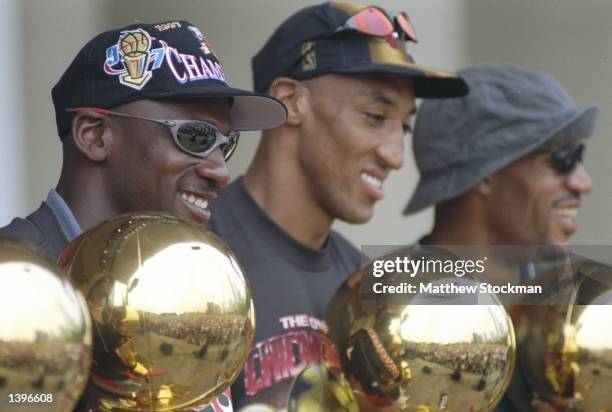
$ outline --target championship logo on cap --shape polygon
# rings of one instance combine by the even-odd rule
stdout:
[[[285,106],[274,98],[245,90],[233,88],[228,84],[218,58],[204,35],[188,21],[165,21],[157,23],[135,23],[124,27],[103,32],[92,39],[82,48],[52,90],[52,95],[55,108],[58,135],[63,139],[70,130],[76,112],[66,110],[81,107],[93,107],[110,108],[136,100],[147,99],[178,99],[212,97],[231,99],[230,121],[234,130],[256,130],[276,127],[286,121],[287,112]]]
[[[160,67],[163,61],[164,53],[164,48],[151,49],[152,38],[147,32],[142,29],[136,29],[122,32],[117,43],[106,50],[106,60],[104,65],[104,69],[107,74],[119,76],[119,82],[124,85],[133,88],[140,91],[152,77],[152,71]],[[121,65],[121,69],[114,69],[116,65]]]

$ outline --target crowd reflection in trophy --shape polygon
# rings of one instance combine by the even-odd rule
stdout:
[[[342,258],[315,266],[338,268],[359,254],[330,227],[336,218],[361,223],[369,220],[388,171],[402,166],[404,134],[417,97],[430,98],[419,108],[414,139],[415,159],[422,177],[405,213],[435,205],[435,224],[430,235],[384,257],[465,259],[461,252],[443,245],[481,245],[488,260],[490,278],[449,273],[384,273],[386,283],[457,282],[467,285],[505,281],[558,287],[543,301],[507,301],[494,293],[481,293],[473,303],[455,295],[411,293],[398,297],[371,293],[372,263],[345,272],[328,291],[315,284],[311,296],[299,289],[318,276],[299,277],[310,262],[291,263],[297,277],[275,269],[263,274],[298,287],[281,292],[327,308],[324,324],[321,313],[281,313],[299,317],[298,327],[315,329],[333,344],[303,332],[301,343],[289,332],[265,347],[254,361],[253,380],[262,378],[262,357],[270,358],[267,385],[243,412],[277,412],[279,396],[263,393],[275,383],[291,388],[282,401],[290,412],[332,411],[489,412],[514,402],[514,410],[612,412],[612,294],[610,266],[573,252],[567,245],[576,228],[575,217],[581,194],[591,190],[591,181],[582,164],[583,142],[593,131],[598,108],[579,109],[553,77],[513,66],[483,65],[452,73],[417,65],[408,51],[417,38],[407,14],[351,3],[325,3],[297,13],[274,34],[253,61],[256,89],[276,94],[276,99],[228,87],[216,56],[203,34],[188,22],[141,23],[99,35],[84,47],[54,89],[58,133],[63,138],[66,163],[58,186],[30,220],[17,219],[7,228],[28,238],[40,220],[56,222],[46,241],[73,224],[91,229],[81,232],[73,227],[69,244],[45,242],[47,255],[60,255],[57,266],[16,241],[0,237],[0,411],[22,406],[29,411],[209,411],[237,378],[255,342],[255,308],[276,302],[254,300],[248,279],[258,276],[244,272],[239,259],[260,270],[278,248],[291,251],[274,262],[280,267],[297,255],[313,260],[332,249]],[[235,150],[239,135],[239,130],[269,129],[247,178],[235,180],[220,196],[217,190],[228,182],[226,162]],[[387,120],[368,112],[345,118],[359,99],[394,110]],[[332,366],[316,361],[297,371],[304,349],[315,359],[324,345],[340,361]],[[543,251],[500,253],[496,245],[543,245]],[[281,192],[271,213],[281,211],[277,221],[268,218],[261,198]],[[278,53],[288,48],[300,55],[283,67]],[[375,166],[362,170],[360,147],[365,147]],[[301,35],[314,30],[313,39],[282,34],[298,26]],[[319,28],[322,16],[333,16],[334,27]],[[212,216],[212,225],[224,240],[201,226]],[[279,99],[304,98],[284,107]],[[168,115],[205,120],[166,120]],[[289,235],[281,223],[297,229]],[[305,107],[322,109],[295,113]],[[325,306],[317,299],[326,292]]]
[[[333,300],[327,321],[331,337],[339,351],[343,370],[330,370],[322,364],[312,364],[296,379],[291,390],[289,410],[352,411],[374,409],[409,411],[491,411],[506,389],[515,363],[523,368],[533,391],[543,397],[555,395],[574,400],[573,411],[609,411],[612,376],[612,336],[605,326],[611,313],[607,305],[517,305],[508,307],[515,320],[514,328],[502,305],[400,305],[366,299],[358,286],[369,271],[367,266],[349,278]],[[84,396],[93,396],[102,410],[180,410],[205,397],[209,400],[230,384],[242,366],[253,336],[252,310],[248,291],[228,248],[216,238],[185,222],[166,216],[146,215],[117,218],[87,233],[68,248],[62,262],[80,274],[70,278],[80,286],[92,284],[87,300],[93,324],[93,360],[89,386]],[[21,296],[15,302],[23,304],[33,291],[18,289],[18,276],[37,274],[36,282],[55,284],[57,292],[45,300],[63,306],[60,312],[73,327],[53,332],[38,329],[28,313],[32,307],[3,308],[6,317],[12,308],[13,323],[3,323],[1,345],[2,391],[56,392],[56,410],[72,410],[89,372],[90,327],[81,298],[66,281],[61,271],[20,244],[3,238],[0,253],[0,266],[8,290]],[[199,270],[186,270],[190,286],[207,283],[197,276],[227,276],[225,300],[201,300],[188,311],[155,310],[155,301],[133,294],[129,305],[130,294],[154,280],[155,273],[145,271],[147,258],[183,243],[188,244],[181,258],[194,261],[192,254],[211,248],[205,258],[218,253],[216,270],[211,272],[203,260]],[[609,268],[589,261],[590,276],[585,283]],[[109,245],[119,246],[114,256],[108,256]],[[190,296],[184,296],[178,301],[183,309]],[[519,357],[515,358],[515,327]],[[168,291],[149,291],[151,297]],[[119,268],[133,272],[105,272]],[[595,298],[610,292],[602,288]],[[123,287],[115,282],[130,279]]]
[[[14,293],[22,307],[4,308],[3,313],[10,318],[2,326],[0,351],[3,355],[0,367],[14,370],[3,378],[3,391],[10,393],[55,393],[53,408],[64,411],[73,410],[89,374],[89,382],[80,399],[101,410],[184,410],[194,405],[209,402],[229,386],[240,370],[250,347],[254,329],[253,308],[247,283],[231,251],[215,236],[190,223],[166,215],[144,214],[116,218],[86,232],[67,247],[60,259],[66,273],[19,243],[3,238],[1,246],[2,275],[6,277],[7,293]],[[46,312],[30,314],[32,307],[25,307],[28,295],[60,307],[52,313],[76,322],[73,332],[45,331],[37,328],[37,322],[52,329]],[[35,292],[17,288],[22,282],[19,278],[27,275],[38,270],[38,282],[56,283],[61,286],[56,293],[46,287],[44,299]],[[81,294],[85,297],[92,324],[82,302]],[[168,274],[173,268],[175,274],[169,279]]]

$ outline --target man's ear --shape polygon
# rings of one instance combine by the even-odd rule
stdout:
[[[474,192],[483,196],[489,196],[492,190],[493,176],[488,176],[484,178],[473,187]]]
[[[287,107],[288,113],[287,124],[295,126],[301,124],[308,102],[308,98],[310,93],[308,89],[300,82],[290,78],[284,77],[279,77],[274,80],[268,91],[269,95],[279,100]]]
[[[75,145],[80,152],[92,161],[97,162],[105,161],[110,151],[112,136],[107,116],[102,114],[91,111],[78,112],[72,122],[71,134]]]

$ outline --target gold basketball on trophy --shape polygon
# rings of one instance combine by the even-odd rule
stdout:
[[[148,35],[144,32],[140,30],[136,31],[132,31],[128,32],[120,38],[119,42],[119,46],[122,52],[126,56],[134,57],[138,55],[143,54],[149,49],[150,44]]]
[[[328,309],[326,320],[331,340],[338,348],[343,370],[347,373],[362,409],[386,407],[392,410],[409,412],[464,411],[492,411],[501,398],[510,381],[514,365],[515,349],[514,331],[510,318],[497,298],[491,294],[482,295],[476,304],[448,304],[447,298],[434,296],[432,301],[418,293],[403,295],[401,303],[388,293],[369,298],[367,282],[372,279],[373,268],[371,264],[359,270],[348,279],[336,293]],[[432,273],[420,274],[412,278],[403,273],[389,272],[383,276],[388,284],[415,283],[427,276],[428,283],[446,281],[445,275]],[[428,251],[407,249],[381,258],[386,260],[428,258]],[[451,282],[478,283],[466,275],[460,279],[451,275]]]
[[[72,411],[86,383],[89,370],[91,347],[91,333],[89,319],[84,301],[64,277],[58,267],[41,257],[21,243],[0,237],[0,325],[0,410],[39,412],[51,410],[65,412]]]
[[[84,294],[93,320],[93,358],[90,383],[84,394],[85,403],[108,411],[169,411],[205,404],[217,396],[232,383],[240,371],[250,349],[254,332],[254,313],[249,286],[233,253],[219,238],[195,224],[167,215],[150,213],[121,216],[107,221],[88,231],[68,246],[61,259],[73,284]]]

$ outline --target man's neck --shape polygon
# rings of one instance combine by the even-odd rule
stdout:
[[[271,159],[270,151],[258,153],[244,177],[244,184],[246,189],[256,202],[276,224],[292,237],[306,246],[316,249],[322,248],[329,234],[333,220],[317,203],[301,172],[293,167],[293,162],[277,157]]]
[[[60,179],[56,189],[55,189],[65,202],[70,209],[82,230],[86,231],[102,221],[117,215],[118,214],[109,211],[104,200],[99,197],[99,190],[93,190],[99,186],[91,184],[80,185],[73,182],[68,182],[64,179]]]
[[[428,243],[432,245],[443,246],[465,246],[465,248],[458,247],[457,250],[463,250],[471,255],[470,257],[480,259],[486,257],[486,281],[495,284],[504,284],[508,282],[515,283],[519,281],[520,277],[520,264],[512,261],[502,246],[493,245],[491,241],[492,237],[483,224],[478,224],[469,220],[452,219],[441,222],[436,222],[431,234],[428,238]]]

